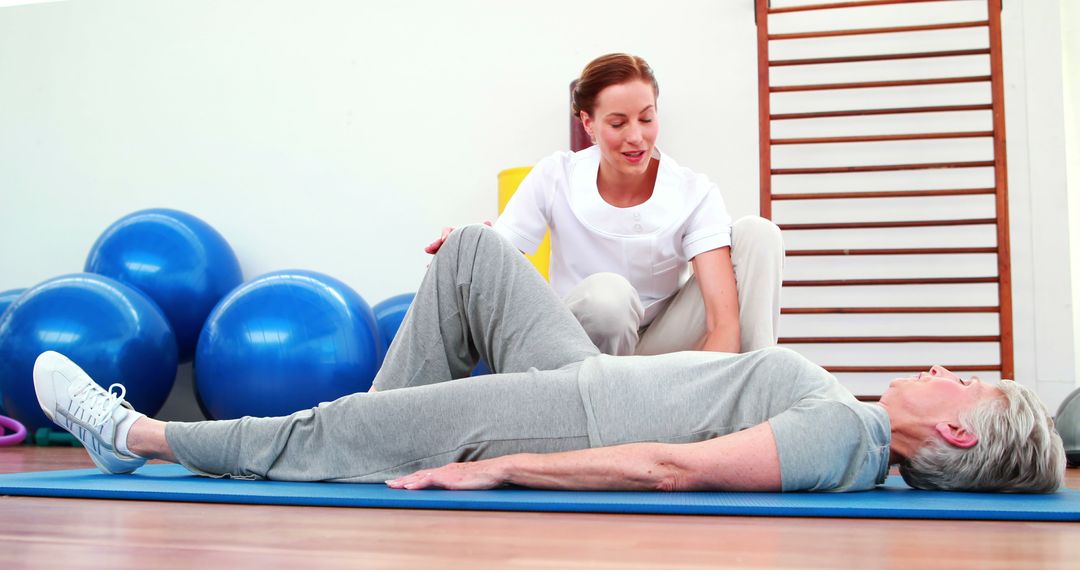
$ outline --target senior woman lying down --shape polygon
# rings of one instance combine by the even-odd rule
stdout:
[[[434,259],[370,393],[358,393],[283,417],[185,423],[155,421],[133,410],[120,395],[102,389],[75,364],[53,351],[39,356],[33,378],[44,413],[81,440],[99,468],[108,473],[130,473],[152,458],[174,462],[207,476],[298,481],[383,482],[394,488],[486,489],[511,484],[544,489],[621,490],[858,491],[883,483],[890,465],[898,464],[907,483],[918,488],[985,491],[1052,492],[1062,484],[1065,464],[1063,446],[1045,406],[1028,388],[1007,380],[995,386],[961,378],[939,366],[913,377],[895,379],[878,403],[859,403],[832,375],[792,351],[775,347],[738,355],[689,351],[652,357],[600,355],[581,326],[518,251],[489,227],[469,226],[452,233]],[[465,378],[481,356],[498,374],[479,378]]]

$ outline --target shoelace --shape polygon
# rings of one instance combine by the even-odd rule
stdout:
[[[123,404],[126,393],[125,387],[118,383],[111,384],[106,391],[91,380],[85,379],[81,384],[73,385],[69,388],[69,394],[75,403],[84,409],[92,418],[92,425],[98,427],[104,424],[112,415],[115,410]],[[119,388],[119,394],[113,394],[113,388]]]

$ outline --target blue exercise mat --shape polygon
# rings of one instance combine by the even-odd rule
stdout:
[[[919,491],[907,487],[899,477],[890,477],[885,486],[873,491],[853,493],[734,493],[700,492],[695,493],[542,491],[512,488],[487,491],[396,490],[377,484],[309,483],[217,479],[195,476],[178,465],[149,465],[128,476],[105,475],[95,470],[54,471],[0,475],[0,494],[57,497],[283,505],[517,511],[768,516],[1059,521],[1080,521],[1080,491],[1065,490],[1049,495],[984,494]]]

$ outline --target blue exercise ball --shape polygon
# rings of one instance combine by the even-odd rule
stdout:
[[[24,288],[17,289],[12,289],[0,292],[0,317],[2,317],[3,313],[27,290]]]
[[[26,289],[12,289],[6,291],[0,292],[0,319],[6,310]],[[2,389],[0,389],[0,415],[6,415],[3,405]]]
[[[141,290],[159,305],[175,332],[181,361],[188,361],[193,357],[198,337],[208,314],[223,297],[242,282],[242,274],[236,255],[221,234],[201,219],[181,211],[166,209],[148,209],[126,215],[108,227],[91,248],[83,270],[116,279]]]
[[[21,421],[31,430],[53,426],[38,406],[32,379],[33,364],[39,354],[53,349],[69,357],[106,389],[113,382],[124,384],[127,389],[127,400],[140,412],[153,416],[161,409],[174,383],[177,370],[177,348],[174,334],[161,310],[143,293],[107,277],[84,273],[61,276],[44,282],[23,293],[0,318],[0,391],[3,395],[3,404],[9,415]]]
[[[212,311],[200,336],[195,359],[195,385],[198,400],[205,414],[214,419],[229,419],[247,416],[281,416],[368,389],[378,369],[383,351],[372,309],[358,293],[337,279],[317,272],[301,270],[285,270],[264,275],[242,285],[227,295]]]
[[[415,296],[415,293],[404,293],[386,299],[377,304],[373,308],[384,352],[388,349],[402,323]]]

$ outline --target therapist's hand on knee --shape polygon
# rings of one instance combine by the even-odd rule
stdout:
[[[440,237],[435,240],[430,244],[425,247],[425,252],[434,255],[441,247],[449,235],[456,228],[452,227],[443,227]],[[489,220],[485,220],[483,224],[491,227],[493,223]]]

